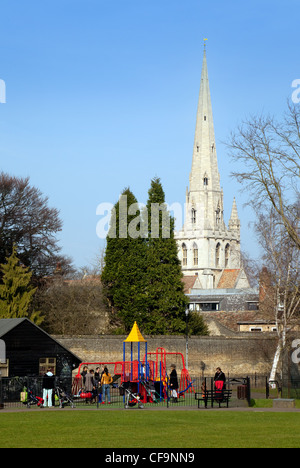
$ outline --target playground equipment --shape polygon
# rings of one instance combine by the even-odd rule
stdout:
[[[163,348],[159,347],[153,352],[148,352],[147,347],[148,343],[141,334],[136,321],[129,335],[123,343],[123,361],[115,362],[89,362],[81,363],[73,383],[73,395],[79,394],[81,377],[80,371],[83,366],[114,366],[114,374],[113,381],[115,382],[120,379],[120,392],[123,391],[125,407],[131,406],[129,403],[129,395],[132,400],[132,406],[138,402],[138,407],[142,408],[144,403],[156,403],[163,400],[169,399],[168,384],[168,371],[170,364],[169,359],[180,362],[176,367],[181,369],[178,393],[178,397],[185,397],[186,392],[195,392],[191,378],[188,371],[185,366],[185,362],[182,353],[168,352]],[[130,346],[130,357],[128,360],[128,346]]]

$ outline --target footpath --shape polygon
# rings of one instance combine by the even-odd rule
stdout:
[[[217,407],[213,408],[197,408],[194,406],[188,407],[190,406],[179,407],[174,406],[168,408],[164,407],[148,406],[143,407],[143,409],[131,408],[126,409],[118,407],[108,406],[102,407],[84,407],[80,406],[73,408],[68,407],[62,408],[57,407],[47,408],[49,407],[41,408],[33,407],[29,409],[25,407],[11,407],[0,409],[0,418],[3,413],[32,412],[76,411],[95,411],[99,412],[108,411],[164,411],[168,412],[171,411],[178,411],[182,412],[187,411],[192,411],[199,412],[199,416],[203,412],[246,412],[269,413],[273,412],[278,413],[300,413],[300,408],[266,408],[244,407],[237,407],[221,408]]]

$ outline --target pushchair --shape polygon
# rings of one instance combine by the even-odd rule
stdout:
[[[224,397],[224,393],[223,392],[225,388],[225,385],[223,381],[215,381],[215,401],[219,402],[219,403],[223,402]]]
[[[144,407],[143,403],[141,400],[141,395],[136,393],[133,393],[130,386],[124,385],[119,386],[122,388],[124,388],[126,394],[125,395],[125,406],[124,404],[125,409],[136,406],[137,404],[139,409],[143,409]]]
[[[57,386],[55,389],[56,396],[58,397],[59,402],[59,406],[60,408],[64,408],[65,405],[70,404],[71,408],[75,408],[75,404],[74,404],[72,395],[67,392],[63,389],[61,387]]]
[[[151,402],[152,403],[158,403],[159,401],[160,396],[159,393],[156,392],[154,384],[152,382],[150,383],[146,381],[141,381],[141,385],[144,387],[146,394],[147,401]]]
[[[97,400],[97,398],[99,403],[101,396],[101,394],[98,395],[97,389],[95,388],[92,389],[94,390],[88,392],[80,390],[79,392],[79,396],[81,399],[85,399],[86,403],[95,403]]]
[[[22,403],[28,407],[26,408],[30,408],[32,406],[36,405],[39,407],[43,407],[44,402],[43,398],[36,396],[28,387],[26,393],[25,391],[26,397]]]

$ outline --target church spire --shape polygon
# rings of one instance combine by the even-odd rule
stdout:
[[[201,81],[198,105],[193,154],[192,169],[190,175],[190,192],[202,190],[204,186],[209,190],[220,190],[220,179],[218,167],[214,129],[213,116],[207,66],[206,47],[204,47]]]
[[[193,153],[192,167],[190,172],[189,185],[186,195],[185,214],[183,228],[175,234],[179,250],[179,257],[184,275],[198,275],[199,283],[204,290],[216,287],[225,268],[240,268],[240,224],[235,199],[234,201],[228,230],[224,221],[223,204],[223,192],[221,188],[216,149],[213,116],[207,66],[206,45],[204,48],[201,81],[198,104]]]

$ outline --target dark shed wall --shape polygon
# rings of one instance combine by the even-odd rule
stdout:
[[[6,356],[9,361],[9,376],[39,375],[39,358],[56,358],[57,375],[67,377],[71,374],[72,370],[78,366],[80,362],[74,355],[29,321],[26,320],[15,327],[2,337],[6,344]]]

